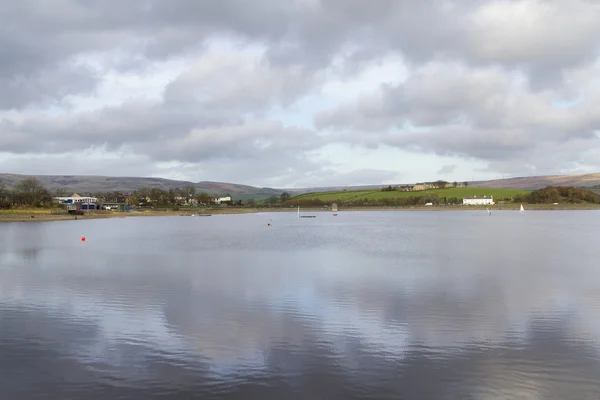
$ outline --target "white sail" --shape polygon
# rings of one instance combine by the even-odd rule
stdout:
[[[336,203],[333,203],[331,206],[332,212],[336,213],[337,211],[338,213],[338,208]]]
[[[298,219],[300,216],[300,208],[298,204]]]
[[[488,215],[491,215],[491,211],[488,207],[487,209]]]
[[[525,211],[522,203],[520,207],[520,212],[523,213]]]

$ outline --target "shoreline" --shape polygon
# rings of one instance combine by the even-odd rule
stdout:
[[[168,210],[155,210],[120,212],[98,211],[76,216],[63,213],[58,213],[47,210],[32,209],[0,210],[0,222],[39,222],[84,220],[116,218],[141,217],[180,216],[184,213],[223,215],[283,212],[296,213],[298,208],[291,208],[228,208],[220,209],[180,210],[176,211]],[[492,211],[518,211],[521,205],[496,205],[491,207],[479,206],[423,206],[401,207],[354,207],[342,208],[337,212],[376,211],[401,211],[405,212],[416,211],[484,211],[488,208]],[[561,204],[557,205],[539,204],[530,204],[526,206],[526,211],[579,211],[600,210],[600,205],[592,204]],[[301,213],[331,213],[331,210],[314,207],[301,208]]]

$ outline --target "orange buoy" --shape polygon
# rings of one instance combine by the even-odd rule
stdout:
[[[83,235],[82,234],[81,241],[84,242],[86,241],[86,237]]]

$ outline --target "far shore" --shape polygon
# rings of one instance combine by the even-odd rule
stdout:
[[[0,222],[35,222],[58,221],[83,220],[111,218],[117,218],[157,216],[179,216],[183,214],[193,214],[197,215],[206,214],[214,215],[227,214],[238,214],[284,212],[297,213],[297,207],[241,208],[230,207],[230,208],[195,208],[175,210],[137,210],[125,212],[101,211],[95,211],[77,216],[45,209],[22,209],[0,210]],[[369,206],[340,208],[339,213],[358,211],[468,211],[489,209],[493,211],[518,211],[521,204],[506,204],[490,206],[425,206],[393,207]],[[548,204],[524,204],[526,211],[545,210],[563,211],[568,210],[600,210],[600,205],[592,204],[565,204],[556,205]],[[332,213],[329,209],[318,207],[306,207],[301,209],[301,214],[314,213]]]

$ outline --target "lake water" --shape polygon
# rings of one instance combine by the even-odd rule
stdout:
[[[420,399],[600,399],[600,211],[495,212],[489,217],[485,211],[443,212],[341,212],[337,217],[321,212],[316,219],[298,219],[295,213],[228,215],[205,217],[156,217],[39,223],[0,224],[0,399]]]

